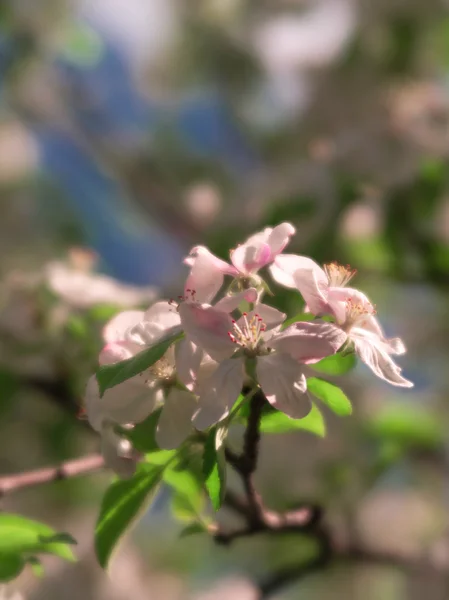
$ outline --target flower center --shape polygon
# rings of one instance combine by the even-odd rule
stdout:
[[[183,302],[197,302],[196,297],[196,290],[190,289],[186,289],[185,291],[185,295],[181,295],[177,297],[177,300],[171,298],[168,302],[169,305],[173,306],[176,311],[178,311],[179,307],[179,305]]]
[[[336,262],[332,262],[324,265],[324,269],[329,281],[329,285],[332,287],[343,287],[347,285],[352,278],[353,278],[357,271],[356,269],[352,269],[349,265],[344,266],[339,264]]]
[[[361,304],[363,303],[355,303],[350,297],[346,301],[346,313],[345,328],[348,329],[355,326],[360,324],[367,316],[374,316],[376,313],[375,307],[369,303]]]
[[[242,314],[242,318],[240,324],[233,320],[232,319],[233,329],[227,333],[231,341],[245,350],[251,355],[257,354],[264,342],[263,338],[263,334],[266,330],[266,326],[261,317],[256,313],[249,318],[246,312]]]
[[[175,370],[173,364],[164,357],[163,357],[151,366],[148,370],[152,377],[146,381],[151,385],[153,382],[150,380],[154,378],[154,382],[159,384],[161,383],[165,383],[171,380],[174,374]]]

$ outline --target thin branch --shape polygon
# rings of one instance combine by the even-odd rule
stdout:
[[[17,474],[0,477],[0,497],[23,488],[31,487],[47,483],[68,479],[82,475],[91,473],[104,467],[104,460],[101,454],[93,454],[78,459],[67,461],[56,467],[52,467],[34,470]]]

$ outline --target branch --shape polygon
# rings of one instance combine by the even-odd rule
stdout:
[[[47,483],[68,479],[96,471],[104,467],[104,460],[101,454],[96,454],[65,462],[58,466],[34,470],[12,475],[0,477],[0,497],[23,488],[31,487]]]

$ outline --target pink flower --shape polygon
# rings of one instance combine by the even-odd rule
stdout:
[[[208,365],[200,376],[195,392],[199,398],[199,408],[194,418],[195,425],[201,430],[225,417],[240,393],[245,379],[246,359],[254,359],[257,379],[269,402],[278,409],[295,418],[302,418],[309,412],[311,405],[306,392],[307,387],[304,372],[304,365],[318,360],[336,352],[346,340],[346,334],[333,324],[324,322],[296,323],[281,332],[280,325],[286,316],[273,308],[262,304],[248,314],[244,313],[238,321],[233,320],[230,316],[213,308],[184,304],[179,307],[184,328],[191,340],[209,354],[219,365]]]
[[[249,238],[230,253],[231,265],[215,256],[205,246],[198,246],[194,248],[184,262],[191,267],[190,275],[187,280],[186,288],[196,291],[196,300],[205,303],[210,303],[222,286],[225,274],[234,277],[250,277],[256,275],[259,270],[274,261],[288,243],[290,238],[295,232],[295,228],[289,223],[283,223],[273,228],[267,228]]]

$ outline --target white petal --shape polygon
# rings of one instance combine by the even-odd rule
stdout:
[[[111,421],[119,424],[136,423],[145,419],[156,408],[156,396],[154,391],[145,384],[147,374],[143,373],[107,390],[100,398],[98,384],[95,376],[90,378],[86,389],[85,404],[88,420],[93,428],[100,431],[104,421]]]
[[[166,301],[162,301],[153,305],[145,312],[142,320],[128,332],[127,339],[136,343],[146,345],[152,345],[164,337],[175,333],[180,330],[180,318],[177,310],[175,306]]]
[[[298,269],[314,272],[316,280],[320,285],[327,286],[328,284],[328,279],[323,269],[314,261],[307,257],[290,254],[280,254],[275,259],[273,263],[269,268],[271,275],[276,282],[287,287],[295,288],[296,286],[293,276]]]
[[[200,379],[197,392],[198,396],[198,409],[194,417],[194,424],[200,430],[204,429],[226,417],[241,392],[244,379],[244,363],[242,358],[225,360],[215,367],[213,367],[213,371],[204,378]]]
[[[186,282],[185,289],[185,296],[201,303],[210,303],[219,291],[223,284],[225,274],[236,275],[235,269],[214,255],[206,248],[202,246],[198,246],[190,251],[194,254],[187,259],[191,270]]]
[[[401,376],[401,369],[392,359],[386,350],[381,340],[374,335],[362,330],[351,330],[351,338],[354,343],[355,351],[363,362],[380,378],[395,386],[406,387],[413,387],[413,383]]]
[[[111,425],[107,425],[102,430],[101,449],[105,462],[106,466],[113,470],[118,476],[125,479],[131,477],[135,472],[137,464],[137,457],[129,440],[123,438],[116,433]]]
[[[184,302],[179,307],[179,312],[182,322],[183,329],[190,340],[201,348],[206,352],[215,360],[219,361],[229,357],[235,350],[235,346],[230,339],[228,334],[233,328],[232,321],[228,314],[206,305],[200,305]]]
[[[294,235],[296,232],[295,228],[290,223],[284,222],[274,228],[269,235],[267,242],[270,247],[271,251],[271,256],[272,260],[284,249],[290,240],[290,237]]]
[[[204,354],[202,349],[195,345],[192,341],[185,337],[175,344],[175,357],[176,369],[178,378],[188,389],[192,390],[195,384],[198,371]]]
[[[99,357],[99,364],[102,365],[114,364],[127,359],[142,351],[142,346],[131,342],[123,341],[118,342],[109,342],[101,351]]]
[[[354,304],[363,306],[369,309],[373,306],[372,305],[367,296],[362,292],[353,288],[341,288],[331,287],[328,291],[328,297],[329,313],[334,314],[338,323],[343,324],[346,318],[347,306],[348,299]],[[366,315],[366,327],[383,336],[380,326],[375,318],[368,314]]]
[[[237,247],[231,254],[231,260],[233,264],[240,273],[247,274],[255,273],[271,261],[271,251],[270,246],[266,243],[261,243],[257,245],[249,245],[246,243]]]
[[[258,314],[262,319],[268,330],[272,329],[282,324],[287,315],[272,307],[264,304],[257,304],[254,309],[249,315],[253,314]]]
[[[300,292],[307,306],[307,310],[317,316],[319,316],[331,312],[328,304],[328,284],[318,278],[318,274],[316,270],[304,269],[299,269],[294,272],[293,277],[296,289]]]
[[[226,296],[217,302],[214,306],[214,309],[229,313],[237,309],[240,304],[244,301],[251,303],[256,303],[258,296],[256,288],[250,288],[242,292],[235,294]]]
[[[156,434],[156,440],[159,447],[165,449],[170,449],[178,447],[188,436],[193,429],[192,422],[192,417],[197,407],[197,403],[193,394],[176,388],[171,388],[165,400],[163,409],[159,419]]]
[[[300,362],[315,362],[325,357],[333,354],[343,345],[347,338],[347,334],[334,324],[322,321],[315,321],[313,322],[301,322],[295,323],[273,337],[269,343],[270,347],[274,348],[281,352],[289,354],[296,360]]]
[[[299,364],[288,355],[277,353],[273,353],[266,356],[258,357],[257,362],[256,371],[259,383],[267,399],[276,409],[280,410],[292,418],[304,418],[310,411],[311,407],[311,403],[307,393],[307,388],[306,379]]]
[[[114,316],[103,328],[103,338],[106,343],[112,342],[123,341],[126,339],[126,335],[128,331],[143,320],[145,312],[143,311],[132,310],[134,311],[124,311]]]

